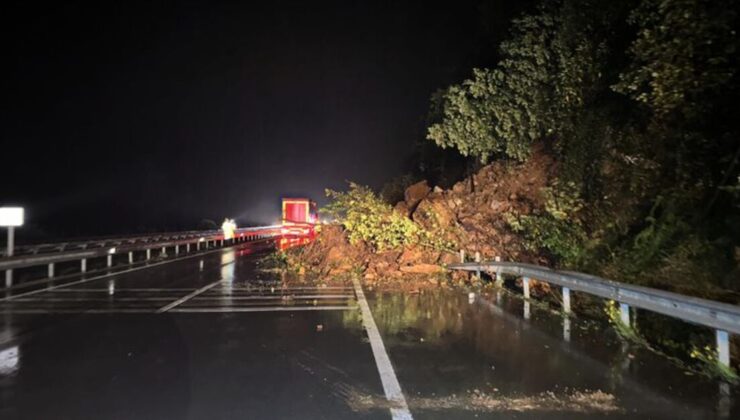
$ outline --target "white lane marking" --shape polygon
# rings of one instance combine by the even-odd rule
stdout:
[[[317,300],[328,299],[354,299],[354,295],[350,294],[334,295],[302,295],[298,294],[282,295],[259,295],[255,296],[243,295],[234,295],[223,293],[218,294],[206,293],[196,298],[196,300],[222,300],[223,298],[227,298],[233,300],[298,300],[313,299]]]
[[[353,282],[358,302],[362,315],[362,320],[370,341],[371,347],[376,363],[386,398],[391,404],[391,415],[394,420],[411,420],[413,419],[384,345],[359,281],[355,276]]]
[[[235,286],[231,289],[235,290],[256,291],[267,291],[296,290],[328,291],[345,290],[353,291],[355,289],[352,287],[311,287],[291,286],[286,288],[282,287],[282,283],[277,282],[275,287],[255,286]]]
[[[358,310],[357,306],[327,306],[323,307],[287,307],[233,308],[174,308],[167,313],[215,313],[250,312],[280,312],[303,311],[327,311]],[[146,314],[155,314],[155,309],[131,308],[107,309],[76,309],[28,309],[8,310],[9,313],[16,314],[115,314],[119,313]]]
[[[49,302],[49,303],[62,302],[110,302],[114,303],[119,302],[135,302],[158,301],[171,301],[176,298],[174,297],[161,296],[163,297],[114,297],[113,299],[102,297],[98,297],[92,298],[88,297],[68,298],[46,297],[24,298],[19,298],[4,304],[23,303],[37,303],[41,304]]]
[[[179,308],[170,310],[169,313],[218,313],[241,312],[280,312],[303,311],[315,311],[338,310],[356,310],[358,306],[308,306],[304,307],[294,306],[273,306],[271,307],[223,307],[201,308]]]
[[[125,297],[115,296],[115,298],[96,296],[60,297],[52,294],[51,296],[39,296],[24,298],[17,298],[8,302],[0,302],[0,308],[4,305],[11,305],[14,303],[34,303],[57,302],[114,302],[165,301],[171,301],[178,299],[177,295],[171,296],[166,295],[152,296],[133,296]],[[273,296],[234,296],[226,294],[213,295],[208,293],[204,293],[192,298],[193,301],[222,301],[226,298],[232,301],[271,301],[282,300],[286,301],[315,300],[354,300],[355,295],[287,295],[283,296],[279,295]],[[192,292],[197,289],[190,288],[178,291],[188,291]],[[121,290],[116,290],[116,295],[120,294]],[[104,290],[108,295],[108,289]],[[69,296],[69,293],[62,296]],[[171,292],[176,292],[179,290],[174,290]]]
[[[93,277],[46,288],[31,291],[10,296],[4,298],[0,298],[0,302],[6,301],[10,301],[16,298],[27,296],[80,284],[113,276],[124,274],[157,266],[174,262],[181,261],[192,258],[199,257],[209,254],[222,251],[229,248],[223,248],[192,255],[150,264],[118,272]]]
[[[126,313],[147,313],[151,314],[154,313],[153,309],[128,309],[122,308],[120,309],[16,309],[12,309],[8,310],[8,313],[13,314],[103,314]]]
[[[174,292],[191,291],[195,289],[191,287],[192,288],[116,288],[116,293],[123,292]],[[109,288],[76,288],[74,289],[67,289],[49,290],[49,292],[54,293],[62,293],[60,292],[69,293],[109,293]]]
[[[223,280],[219,280],[200,288],[185,296],[179,299],[178,299],[171,303],[160,308],[155,312],[162,313],[167,311],[177,306],[198,295],[202,293],[223,282]]]

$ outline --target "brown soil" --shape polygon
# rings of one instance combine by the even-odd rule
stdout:
[[[540,149],[536,149],[526,164],[493,163],[482,168],[472,177],[458,183],[448,190],[429,187],[425,181],[410,186],[406,191],[405,200],[398,203],[394,208],[429,230],[442,233],[446,239],[457,244],[457,248],[465,250],[469,259],[478,251],[484,261],[500,257],[504,260],[549,264],[547,260],[526,250],[517,234],[509,229],[504,216],[509,212],[528,214],[543,205],[541,190],[550,184],[555,170],[553,159]],[[374,252],[362,243],[351,245],[341,226],[324,226],[317,240],[303,248],[291,250],[288,254],[290,264],[298,269],[329,277],[355,274],[361,276],[367,284],[411,290],[442,284],[447,277],[445,265],[459,261],[459,253],[436,251],[418,246],[383,252]],[[454,272],[452,280],[465,281],[468,277],[466,273]]]

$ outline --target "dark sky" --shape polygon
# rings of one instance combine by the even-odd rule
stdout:
[[[346,179],[376,186],[409,168],[415,142],[424,136],[424,122],[430,95],[436,89],[461,80],[473,66],[490,65],[501,34],[505,33],[516,6],[482,1],[428,2],[424,1],[310,2],[255,2],[153,2],[137,5],[127,2],[112,2],[105,6],[65,1],[48,9],[40,3],[22,2],[3,8],[3,110],[0,119],[3,162],[0,204],[22,204],[28,211],[27,236],[91,235],[133,231],[194,228],[202,218],[221,220],[226,216],[237,217],[241,223],[270,223],[279,217],[279,198],[284,195],[307,196],[322,200],[324,187],[342,188]]]

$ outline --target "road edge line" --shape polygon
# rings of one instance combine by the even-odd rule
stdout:
[[[390,412],[394,420],[412,420],[413,418],[410,412],[405,398],[377,327],[359,281],[356,277],[352,278],[353,283],[357,297],[358,303],[362,316],[362,321],[368,336],[382,385],[386,398],[391,404]]]

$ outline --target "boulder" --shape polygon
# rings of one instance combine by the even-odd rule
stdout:
[[[469,185],[470,184],[466,181],[460,181],[462,182],[458,182],[453,186],[452,191],[459,194],[465,193]]]
[[[405,249],[398,259],[398,263],[401,265],[411,265],[422,260],[424,256],[422,251],[417,247],[411,247]]]
[[[507,202],[502,201],[494,199],[491,199],[489,206],[492,212],[498,213],[501,212],[505,211],[509,206]]]
[[[455,223],[456,218],[455,213],[447,204],[447,200],[440,196],[432,197],[430,196],[420,202],[418,206],[411,216],[413,220],[426,228],[431,230],[446,229],[452,227]]]
[[[445,272],[444,268],[438,265],[434,264],[429,264],[421,263],[423,264],[418,264],[406,266],[401,266],[400,271],[404,273],[423,274],[432,274]]]
[[[404,200],[407,207],[410,211],[413,211],[422,199],[423,199],[432,191],[428,184],[426,180],[413,184],[406,189],[404,193]]]
[[[405,201],[400,201],[394,206],[394,210],[399,213],[405,217],[410,217],[411,215],[411,211]]]
[[[447,265],[452,264],[460,262],[459,259],[459,254],[450,252],[443,252],[445,253],[441,253],[440,258],[439,256],[438,261],[440,264]]]

